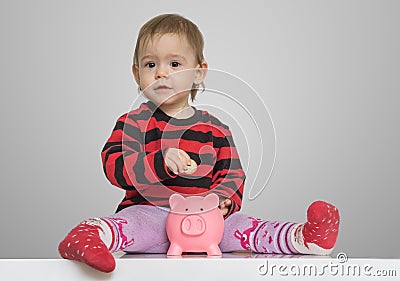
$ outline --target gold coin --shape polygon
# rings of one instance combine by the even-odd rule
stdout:
[[[191,174],[195,172],[197,169],[197,164],[192,158],[191,160],[191,164],[187,166],[184,172],[187,174]]]

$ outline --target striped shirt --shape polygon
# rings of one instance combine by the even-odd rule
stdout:
[[[127,191],[125,196],[117,208],[117,212],[129,206],[139,204],[169,207],[168,199],[171,194],[178,193],[184,195],[203,195],[210,190],[220,196],[221,201],[227,198],[231,198],[232,204],[226,217],[235,212],[239,211],[241,207],[245,176],[229,127],[204,110],[199,110],[194,107],[194,115],[186,119],[179,119],[168,116],[152,102],[149,101],[141,104],[139,108],[123,115],[118,119],[112,132],[102,151],[102,161],[105,175],[112,184]],[[176,175],[167,169],[164,159],[164,152],[171,147],[182,149],[197,163],[197,169],[192,175],[182,174]]]

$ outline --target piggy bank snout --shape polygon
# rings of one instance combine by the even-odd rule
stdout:
[[[202,217],[198,215],[187,215],[183,220],[181,225],[181,229],[184,234],[192,236],[199,235],[203,234],[206,228],[206,223],[203,217]]]

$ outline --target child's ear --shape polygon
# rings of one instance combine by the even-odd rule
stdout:
[[[206,76],[208,70],[208,66],[207,62],[203,61],[202,63],[197,65],[197,68],[196,75],[194,83],[197,84],[201,84],[204,80]]]
[[[137,65],[133,64],[132,67],[132,72],[136,82],[139,87],[140,87],[140,79],[138,67]]]

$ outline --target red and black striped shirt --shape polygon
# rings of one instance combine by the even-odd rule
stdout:
[[[239,211],[241,207],[245,176],[229,127],[204,110],[198,110],[194,107],[195,113],[192,117],[185,119],[173,118],[167,115],[152,102],[144,103],[137,109],[123,115],[118,119],[112,133],[102,151],[103,168],[106,176],[113,185],[126,190],[126,195],[117,208],[117,212],[131,205],[139,204],[169,207],[168,199],[171,194],[177,192],[183,194],[200,195],[211,190],[223,199],[228,198],[232,199],[232,205],[226,217],[235,212]],[[184,150],[198,165],[196,172],[189,175],[183,174],[176,175],[170,172],[166,167],[163,155],[166,149],[172,147]]]

